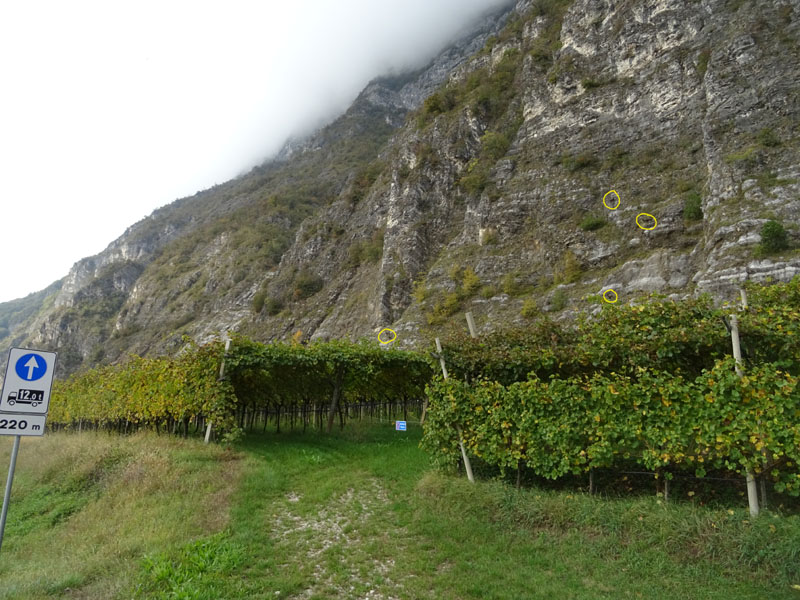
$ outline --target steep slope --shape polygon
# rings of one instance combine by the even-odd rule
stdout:
[[[290,141],[276,158],[236,179],[165,206],[133,226],[99,255],[79,261],[61,283],[56,299],[45,305],[35,299],[0,305],[0,315],[16,310],[20,302],[27,308],[27,321],[16,320],[0,339],[0,350],[21,342],[59,350],[61,372],[70,372],[82,365],[115,360],[126,353],[169,352],[180,347],[184,333],[200,336],[231,327],[252,312],[253,297],[264,282],[269,280],[302,221],[339,197],[358,198],[378,174],[381,153],[390,137],[404,122],[405,116],[441,85],[450,71],[482,47],[489,35],[500,30],[511,7],[487,15],[418,72],[380,78],[369,84],[345,114],[308,138]]]
[[[182,333],[201,338],[232,328],[266,340],[297,333],[317,338],[371,335],[384,326],[398,330],[400,344],[416,344],[431,330],[449,326],[461,311],[472,310],[481,329],[524,322],[544,310],[563,315],[586,308],[610,287],[624,303],[650,291],[682,295],[708,291],[724,299],[742,279],[790,279],[800,267],[796,246],[800,189],[800,4],[796,2],[637,0],[523,0],[506,21],[497,16],[420,73],[373,82],[343,117],[310,138],[290,143],[278,159],[238,179],[161,210],[133,228],[102,255],[79,263],[64,283],[54,309],[45,310],[26,332],[31,344],[66,349],[68,370],[85,363],[116,359],[125,352],[168,352],[180,346]],[[762,226],[772,219],[788,230],[788,246],[761,244]]]
[[[305,232],[286,253],[270,292],[279,299],[286,295],[277,282],[287,273],[302,268],[328,282],[316,301],[253,324],[253,332],[294,328],[322,337],[366,333],[391,324],[412,344],[426,326],[442,327],[458,311],[471,308],[482,328],[523,321],[541,311],[590,308],[584,297],[612,288],[624,302],[646,291],[686,294],[704,290],[729,298],[736,283],[745,279],[792,278],[800,266],[796,250],[758,258],[761,226],[771,218],[780,221],[797,238],[797,211],[800,206],[798,4],[778,3],[630,1],[610,2],[579,0],[575,2],[520,2],[508,27],[468,63],[454,71],[447,86],[430,98],[392,143],[390,165],[362,203],[354,207],[339,201],[304,225]],[[382,240],[381,260],[372,265],[355,264],[352,250]],[[601,200],[612,189],[622,198],[617,210],[607,210]],[[347,243],[331,234],[346,226]]]
[[[10,344],[19,344],[25,337],[25,332],[38,314],[52,306],[56,296],[62,287],[62,280],[52,284],[43,290],[30,294],[23,298],[3,303],[0,303],[0,339]]]

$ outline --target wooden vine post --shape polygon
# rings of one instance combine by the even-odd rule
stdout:
[[[456,424],[456,428],[459,435],[459,444],[467,475],[470,482],[474,483],[474,478],[469,457],[466,453],[463,440],[463,434],[460,426]],[[436,348],[439,355],[440,366],[442,370],[443,378],[447,380],[448,376],[445,361],[443,355],[443,350],[438,336],[435,340]]]

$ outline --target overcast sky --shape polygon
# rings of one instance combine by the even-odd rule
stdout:
[[[482,12],[507,4],[509,0],[419,0],[149,1],[22,0],[0,4],[0,192],[2,199],[0,302],[42,289],[65,275],[76,260],[98,253],[129,226],[162,205],[236,176],[275,152],[290,134],[323,124],[344,110],[368,81],[384,72],[422,66]]]

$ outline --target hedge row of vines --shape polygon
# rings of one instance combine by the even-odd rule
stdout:
[[[333,341],[308,345],[261,344],[236,336],[226,354],[223,344],[217,341],[201,346],[189,346],[177,357],[148,358],[132,357],[122,364],[95,368],[55,384],[48,420],[50,427],[77,429],[89,427],[127,431],[144,427],[187,434],[192,423],[196,429],[211,421],[223,435],[234,436],[256,417],[272,415],[280,427],[281,418],[288,419],[291,426],[302,421],[304,429],[310,420],[322,426],[322,415],[327,416],[327,429],[331,428],[338,414],[342,423],[350,405],[377,404],[402,410],[418,403],[431,373],[429,363],[417,354],[381,348],[374,344]],[[225,378],[218,378],[223,357],[225,362]]]
[[[670,478],[673,472],[688,471],[701,478],[711,469],[742,473],[749,468],[773,482],[777,491],[800,496],[800,388],[800,277],[790,283],[771,286],[746,285],[750,305],[745,309],[737,305],[715,307],[710,297],[673,301],[658,295],[636,305],[606,305],[596,317],[581,316],[576,328],[542,320],[524,331],[500,332],[476,339],[456,335],[445,341],[443,354],[452,379],[435,378],[427,388],[429,411],[422,445],[440,463],[456,463],[459,455],[457,431],[461,430],[468,452],[501,469],[526,467],[541,477],[553,479],[569,474],[580,474],[598,467],[618,467],[632,462]],[[737,312],[744,354],[743,378],[735,373],[728,328],[732,312]]]

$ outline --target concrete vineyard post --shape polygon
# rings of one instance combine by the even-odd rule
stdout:
[[[466,453],[463,440],[463,434],[461,428],[457,424],[456,428],[459,435],[459,444],[467,475],[470,482],[474,483],[474,478],[469,457]],[[443,350],[438,336],[435,340],[436,348],[439,355],[440,366],[441,366],[444,379],[448,379],[448,375],[444,358],[442,354]]]
[[[731,316],[731,332],[733,351],[734,358],[736,362],[735,368],[738,376],[742,377],[743,373],[741,368],[742,360],[737,316],[735,314]]]
[[[230,350],[231,340],[232,339],[228,338],[225,343],[224,355],[220,365],[219,380],[224,379],[225,369],[225,358]],[[208,444],[210,441],[212,432],[213,422],[209,420],[206,431],[204,443]]]
[[[468,311],[466,314],[466,318],[470,334],[472,338],[478,338],[476,328],[472,313]]]
[[[478,338],[475,322],[471,311],[467,311],[465,314],[470,334],[470,335],[474,340]],[[517,476],[516,485],[517,489],[520,489],[521,485],[523,462],[520,458],[517,467]],[[591,479],[592,475],[590,471],[590,494],[591,492]]]
[[[756,483],[754,473],[752,467],[747,467],[746,472],[746,480],[748,501],[751,518],[759,515],[759,508]],[[741,362],[742,364],[739,333],[737,316],[734,313],[731,317],[731,333],[734,357],[736,362],[736,372],[739,377],[742,377]]]
[[[766,475],[765,471],[759,479],[760,483],[760,488],[761,502],[760,509],[767,509],[767,496]],[[740,295],[743,310],[747,310],[748,306],[747,292],[745,288],[740,288]],[[766,462],[767,456],[767,450],[763,448],[762,452]]]

